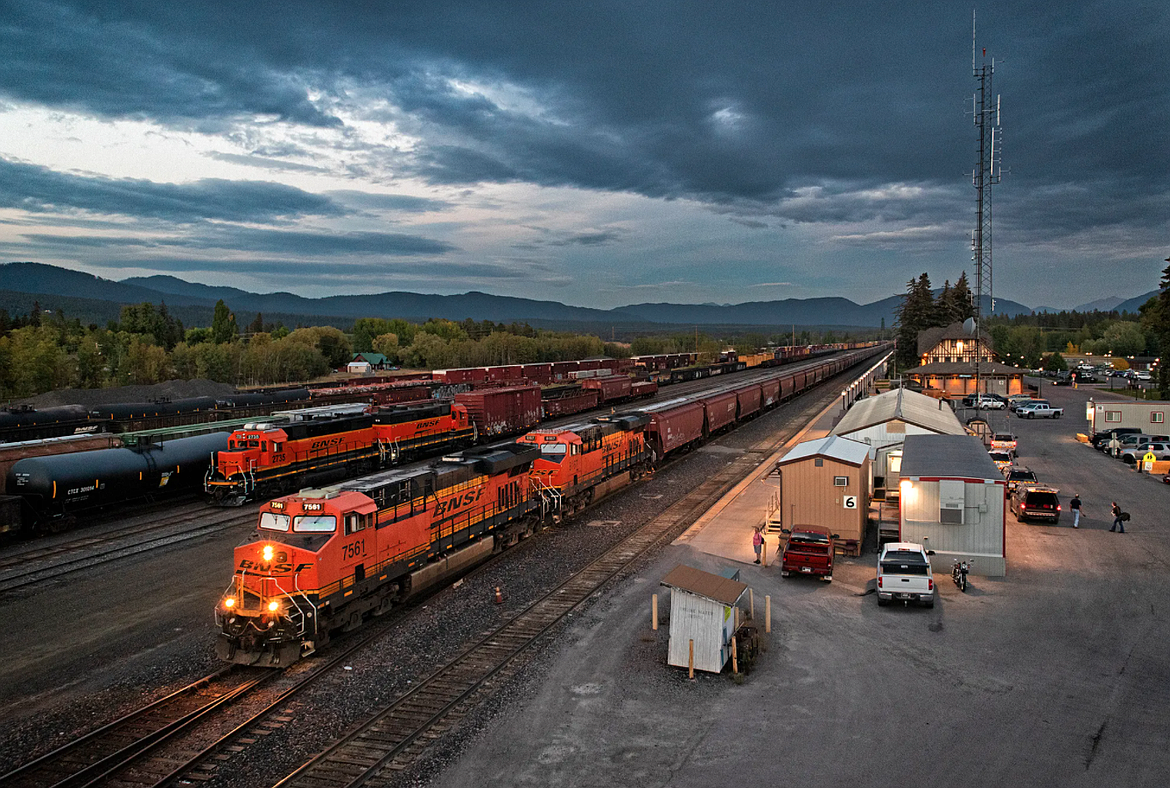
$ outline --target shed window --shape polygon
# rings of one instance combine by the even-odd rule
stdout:
[[[846,476],[834,476],[834,487],[847,487],[849,483],[849,478]]]
[[[945,524],[963,524],[964,520],[965,486],[964,482],[960,480],[939,480],[939,522]]]
[[[816,457],[814,461],[815,467],[823,467],[824,463],[824,459],[820,457]]]
[[[888,471],[892,474],[900,474],[900,471],[902,459],[902,451],[890,452],[887,462]]]

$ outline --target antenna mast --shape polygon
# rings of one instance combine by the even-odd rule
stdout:
[[[975,32],[975,14],[973,10],[972,43],[972,70],[978,86],[973,96],[973,121],[979,132],[978,162],[973,172],[973,182],[977,196],[976,226],[972,236],[972,258],[975,263],[975,366],[976,394],[980,391],[979,371],[980,361],[980,333],[984,311],[983,299],[986,294],[988,305],[988,316],[994,313],[992,250],[992,186],[1001,183],[1001,156],[1000,99],[993,91],[994,58],[988,63],[985,47],[982,52],[983,62],[979,63]]]

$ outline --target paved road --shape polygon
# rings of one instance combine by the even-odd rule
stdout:
[[[648,637],[649,598],[661,577],[680,561],[713,570],[726,562],[673,546],[655,564],[599,601],[568,630],[538,676],[435,783],[444,786],[761,785],[896,785],[1162,786],[1170,784],[1170,667],[1170,488],[1074,441],[1091,391],[1045,387],[1045,394],[1070,414],[1062,420],[1006,421],[1019,436],[1022,458],[1044,481],[1060,487],[1064,505],[1076,490],[1086,503],[1079,531],[1066,515],[1057,526],[1007,523],[1008,575],[999,581],[977,578],[964,596],[944,577],[935,609],[879,608],[870,592],[874,555],[842,562],[831,587],[806,579],[780,580],[774,568],[745,567],[742,574],[760,599],[771,594],[778,628],[756,670],[739,686],[723,675],[688,683],[684,673],[664,667],[666,636]],[[1127,535],[1109,533],[1108,503],[1117,498],[1133,516]]]

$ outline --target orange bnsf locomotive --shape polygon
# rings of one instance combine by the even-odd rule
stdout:
[[[262,506],[256,531],[235,550],[235,576],[216,610],[218,657],[234,663],[284,667],[326,643],[331,631],[355,629],[367,614],[379,615],[421,590],[465,570],[497,549],[512,544],[540,527],[542,499],[530,493],[529,472],[540,451],[528,445],[510,444],[499,447],[470,450],[419,468],[391,470],[320,490],[308,490],[274,500]]]
[[[268,492],[280,492],[398,463],[427,452],[437,452],[476,442],[477,433],[464,406],[445,401],[410,405],[400,405],[367,414],[365,406],[311,409],[280,414],[280,420],[248,425],[230,435],[228,450],[218,452],[203,488],[218,504],[237,505]]]
[[[528,433],[519,441],[538,448],[541,456],[535,461],[531,474],[535,488],[546,500],[545,510],[552,513],[554,521],[577,514],[594,501],[638,479],[651,468],[653,454],[645,439],[645,430],[651,419],[641,412],[597,418],[587,424],[567,427],[559,430],[540,430]]]

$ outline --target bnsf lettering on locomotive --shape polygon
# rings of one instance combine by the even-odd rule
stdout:
[[[343,442],[343,438],[340,436],[313,442],[311,445],[310,450],[315,450],[339,444]]]
[[[262,572],[289,573],[298,573],[312,567],[312,563],[302,563],[294,565],[290,563],[264,564],[259,562],[255,562],[248,559],[241,559],[238,566],[239,569]]]
[[[438,502],[435,509],[434,516],[441,517],[473,504],[481,498],[484,491],[482,487],[478,489],[469,491],[459,494]]]

